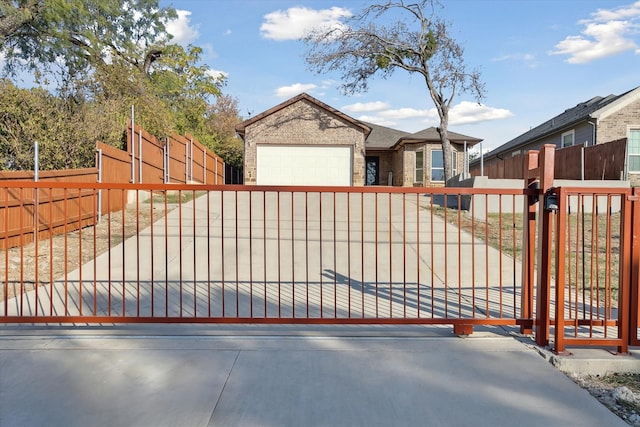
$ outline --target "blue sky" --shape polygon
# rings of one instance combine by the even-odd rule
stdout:
[[[484,139],[483,150],[495,148],[548,119],[592,97],[623,93],[640,85],[640,0],[444,0],[440,15],[452,23],[452,33],[465,50],[465,61],[470,68],[479,68],[486,86],[486,96],[481,107],[469,95],[458,95],[451,113],[450,130]],[[303,91],[356,118],[411,132],[438,125],[438,118],[422,79],[398,69],[390,79],[373,79],[368,92],[345,97],[339,89],[339,75],[318,75],[308,70],[303,58],[305,47],[298,39],[310,27],[321,24],[334,24],[362,8],[365,3],[359,0],[311,1],[263,0],[162,0],[161,5],[175,7],[180,17],[168,27],[177,42],[197,44],[205,49],[204,60],[213,72],[222,72],[228,80],[223,92],[237,98],[243,118],[257,114]]]

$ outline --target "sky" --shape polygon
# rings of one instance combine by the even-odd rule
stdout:
[[[569,108],[596,96],[617,95],[640,86],[640,0],[442,0],[438,14],[451,23],[450,32],[463,49],[466,66],[480,71],[487,92],[480,106],[470,94],[457,94],[450,112],[449,130],[483,139],[482,150],[490,151]],[[299,40],[311,27],[339,25],[369,2],[358,0],[161,0],[160,5],[174,7],[178,12],[178,19],[169,23],[168,28],[176,43],[197,45],[204,49],[203,60],[213,73],[222,73],[227,79],[222,92],[237,99],[241,116],[246,120],[300,93],[304,92],[357,119],[409,132],[415,132],[439,124],[438,117],[422,77],[398,69],[389,79],[372,78],[367,92],[347,96],[340,89],[340,74],[317,75],[304,61],[306,46]]]

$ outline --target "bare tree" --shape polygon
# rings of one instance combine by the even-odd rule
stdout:
[[[347,20],[345,25],[312,31],[303,39],[308,48],[304,58],[310,68],[319,74],[331,72],[340,72],[343,83],[341,88],[348,94],[367,91],[370,78],[376,75],[386,78],[399,68],[423,76],[430,96],[438,112],[440,123],[438,130],[443,148],[445,180],[452,178],[452,147],[448,137],[449,112],[456,94],[470,92],[479,103],[484,97],[484,84],[477,70],[468,71],[464,61],[463,49],[450,35],[451,24],[437,16],[434,9],[441,6],[437,0],[418,0],[414,2],[395,0],[369,6]],[[390,24],[380,22],[384,19],[391,20]]]

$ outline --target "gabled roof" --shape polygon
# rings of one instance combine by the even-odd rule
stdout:
[[[402,145],[408,143],[435,142],[440,143],[440,136],[437,127],[431,127],[402,137],[394,144],[394,148]],[[475,145],[483,140],[481,139],[457,133],[450,130],[448,132],[449,140],[454,143],[463,143],[466,141],[469,146]]]
[[[371,128],[359,121],[324,103],[311,96],[306,93],[302,93],[257,115],[236,125],[235,129],[240,136],[244,137],[246,127],[299,101],[305,100],[313,104],[331,114],[345,121],[362,130],[366,137],[370,134]]]
[[[366,122],[361,122],[371,128],[371,132],[365,142],[366,149],[388,149],[396,143],[402,137],[409,135],[408,132],[398,130],[375,124]]]
[[[609,95],[605,97],[597,96],[586,101],[582,102],[532,129],[520,135],[488,153],[485,157],[495,156],[504,153],[510,152],[530,143],[556,133],[591,118],[601,118],[637,99],[640,99],[640,86],[620,95]]]

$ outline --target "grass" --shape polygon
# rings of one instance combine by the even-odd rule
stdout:
[[[165,201],[169,204],[185,203],[190,201],[207,193],[204,191],[200,191],[178,190],[171,191],[156,193],[154,193],[153,200],[154,203],[164,203]],[[151,199],[149,199],[144,202],[146,203],[150,203]]]

